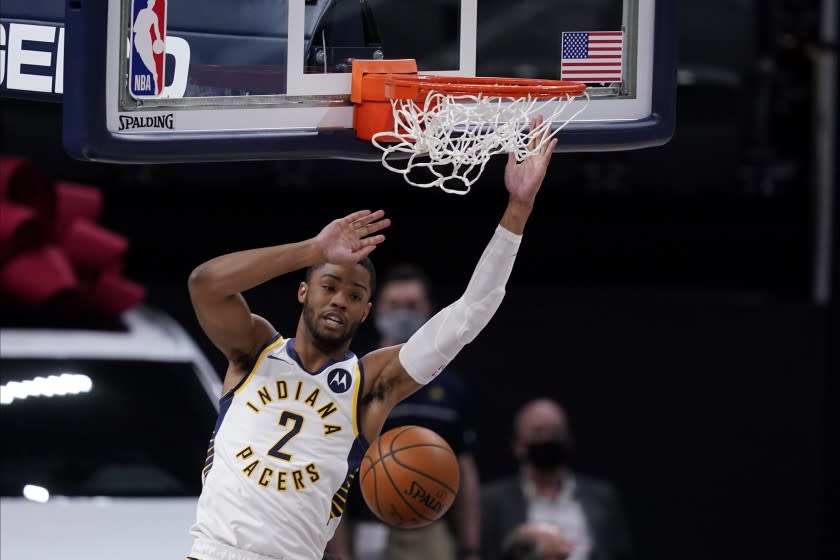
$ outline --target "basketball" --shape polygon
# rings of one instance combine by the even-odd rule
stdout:
[[[460,471],[456,455],[446,441],[434,431],[418,426],[403,426],[389,430],[373,441],[362,459],[360,470],[360,487],[366,504],[379,519],[392,526],[406,529],[426,526],[443,516],[453,503],[459,487]]]
[[[153,51],[155,54],[159,54],[163,52],[164,50],[164,43],[162,40],[158,39],[153,42],[153,46],[152,47]]]

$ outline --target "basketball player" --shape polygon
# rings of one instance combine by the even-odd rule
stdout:
[[[228,359],[219,416],[209,446],[196,522],[190,530],[195,539],[189,557],[201,560],[320,560],[339,522],[349,486],[369,442],[375,440],[393,406],[429,382],[484,328],[502,301],[522,236],[557,140],[552,140],[533,156],[518,164],[510,154],[504,177],[509,196],[507,207],[462,296],[430,319],[403,344],[377,349],[360,359],[347,350],[358,327],[369,316],[376,275],[368,255],[386,238],[380,232],[391,224],[382,211],[362,210],[331,222],[310,240],[222,255],[195,268],[189,279],[190,296],[198,319],[206,334]],[[241,293],[271,279],[301,269],[307,269],[296,295],[303,309],[293,338],[284,338],[263,318],[252,313]],[[530,124],[537,127],[543,118],[537,117]]]
[[[445,439],[457,457],[460,471],[460,483],[453,507],[444,516],[421,528],[403,529],[390,527],[377,518],[364,501],[358,479],[354,480],[341,522],[326,550],[343,559],[391,560],[480,560],[480,477],[472,448],[474,433],[470,410],[473,397],[460,372],[447,368],[432,381],[396,405],[383,425],[382,433],[401,426],[420,426],[430,429]],[[374,302],[372,319],[380,336],[377,346],[384,347],[406,342],[436,311],[431,280],[422,269],[412,263],[401,263],[386,271]]]

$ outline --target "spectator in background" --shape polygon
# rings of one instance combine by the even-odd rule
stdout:
[[[568,560],[571,552],[571,546],[563,538],[558,527],[549,523],[535,522],[525,522],[516,527],[505,539],[502,548],[502,560]]]
[[[440,520],[424,528],[407,530],[393,529],[380,522],[365,504],[356,479],[351,487],[347,507],[335,535],[326,549],[344,560],[479,560],[480,518],[479,478],[471,447],[474,436],[469,414],[469,394],[457,372],[447,366],[446,372],[398,404],[386,420],[382,433],[401,425],[419,425],[435,431],[448,442],[458,457],[461,474],[460,488],[452,509]],[[380,335],[379,346],[387,346],[404,342],[435,313],[431,283],[423,271],[415,265],[401,264],[385,272],[374,308],[375,325]]]
[[[483,486],[481,494],[482,524],[482,560],[497,560],[501,558],[504,538],[523,522],[544,522],[557,526],[564,540],[571,546],[570,560],[624,560],[632,557],[630,537],[618,495],[610,483],[585,477],[573,471],[569,464],[572,439],[566,415],[560,405],[549,399],[540,398],[527,403],[516,414],[514,425],[513,452],[519,464],[518,476],[500,480]]]

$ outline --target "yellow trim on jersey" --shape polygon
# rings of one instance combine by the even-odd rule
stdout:
[[[239,387],[236,388],[233,393],[234,396],[241,392],[250,381],[265,355],[271,350],[272,350],[284,342],[286,338],[280,336],[277,341],[266,346],[261,352],[255,361],[254,365],[250,371],[240,383]]]
[[[361,389],[362,377],[359,363],[357,360],[355,369],[356,373],[356,381],[354,384],[354,393],[352,399],[352,420],[354,432],[354,435],[358,437],[360,430],[357,406],[359,393]]]

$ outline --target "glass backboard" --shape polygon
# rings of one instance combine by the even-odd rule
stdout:
[[[64,139],[69,154],[81,159],[118,162],[168,162],[261,159],[343,158],[376,161],[381,152],[354,136],[350,72],[353,59],[416,59],[419,73],[459,76],[496,76],[585,81],[590,101],[584,112],[558,135],[558,151],[624,150],[661,145],[673,134],[676,82],[677,0],[535,0],[514,5],[498,0],[271,0],[192,2],[185,0],[104,0],[100,2],[68,1],[65,20]]]

